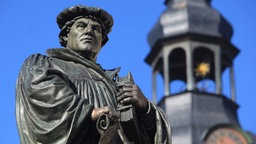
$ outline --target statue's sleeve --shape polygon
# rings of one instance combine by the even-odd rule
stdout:
[[[147,112],[145,113],[140,113],[138,116],[140,124],[143,126],[144,130],[146,133],[147,137],[149,140],[150,141],[146,143],[163,144],[171,144],[171,127],[169,123],[169,121],[166,115],[161,108],[160,108],[151,102],[149,102],[149,108]],[[144,140],[145,142],[145,138],[144,136]]]
[[[16,113],[17,123],[21,140],[21,144],[40,143],[75,143],[86,133],[91,122],[91,114],[93,107],[90,103],[89,105],[86,98],[85,100],[75,93],[75,90],[65,74],[53,64],[50,58],[39,54],[37,54],[29,57],[25,62],[22,67],[17,80],[16,89]],[[75,135],[76,141],[74,138]]]

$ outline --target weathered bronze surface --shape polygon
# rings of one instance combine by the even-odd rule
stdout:
[[[126,130],[124,132],[128,139],[133,142],[136,143],[142,143],[142,141],[140,135],[139,124],[137,118],[135,108],[133,105],[134,104],[124,105],[119,103],[117,106],[117,111],[121,112],[120,113],[120,118],[119,120],[122,127],[122,128]],[[134,83],[133,77],[132,77],[131,73],[127,73],[129,74],[125,77],[121,78],[118,77],[116,83],[117,90],[122,89],[126,83]]]
[[[119,68],[108,70],[103,69],[96,61],[101,48],[108,40],[108,34],[111,30],[113,24],[113,20],[111,15],[102,9],[77,5],[72,7],[65,9],[57,16],[57,21],[58,25],[61,30],[59,35],[60,43],[65,48],[47,49],[47,55],[38,54],[34,54],[26,59],[21,69],[17,80],[16,89],[16,118],[21,144],[32,144],[39,143],[48,144],[55,143],[61,144],[65,143],[72,144],[116,144],[123,143],[127,144],[136,143],[153,143],[157,144],[166,143],[171,143],[170,132],[170,126],[166,117],[163,111],[148,100],[131,78],[131,75],[123,79],[118,77]],[[127,127],[127,121],[129,122]]]

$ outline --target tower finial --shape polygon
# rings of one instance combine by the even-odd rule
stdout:
[[[197,1],[208,2],[206,3],[210,4],[212,0],[165,0],[164,4],[167,5],[171,2],[185,1],[196,1],[199,2]]]

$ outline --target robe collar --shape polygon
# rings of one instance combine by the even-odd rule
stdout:
[[[78,63],[79,63],[86,66],[87,67],[91,68],[105,77],[110,81],[114,82],[113,80],[118,76],[118,72],[119,72],[121,68],[120,67],[109,70],[106,70],[102,68],[100,64],[95,63],[87,59],[86,59],[78,54],[72,50],[68,48],[56,48],[52,49],[49,49],[45,52],[51,57],[52,57],[60,59],[67,61],[72,61]]]

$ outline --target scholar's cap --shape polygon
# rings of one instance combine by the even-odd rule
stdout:
[[[64,29],[66,27],[67,23],[73,20],[78,17],[91,17],[98,21],[103,27],[107,35],[111,30],[113,25],[113,21],[114,22],[112,17],[109,13],[102,9],[97,7],[89,7],[81,5],[76,5],[71,7],[70,7],[63,10],[57,17],[57,23],[60,29]]]

